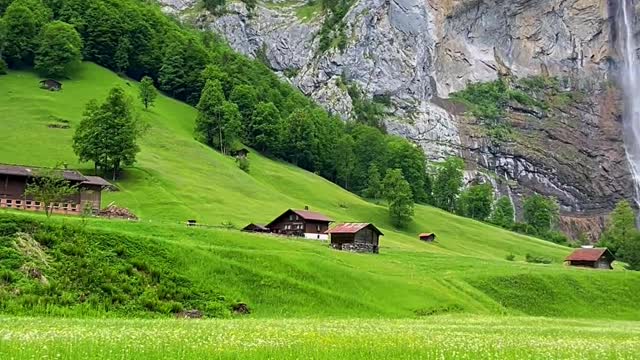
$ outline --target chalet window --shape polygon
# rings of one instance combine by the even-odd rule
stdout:
[[[12,202],[12,200],[8,199],[6,201],[7,204],[11,204]]]
[[[22,201],[20,200],[16,200],[15,204],[16,202],[16,205],[21,205],[22,203]]]
[[[318,233],[319,232],[321,231],[321,226],[320,225],[316,225],[316,229]]]

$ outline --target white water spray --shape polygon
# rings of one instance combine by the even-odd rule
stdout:
[[[636,50],[638,48],[635,36],[635,7],[634,0],[619,0],[618,21],[618,46],[622,54],[624,62],[621,75],[621,81],[623,88],[625,103],[623,118],[624,122],[624,128],[623,133],[626,153],[632,175],[635,183],[636,197],[636,201],[640,206],[640,80],[638,77],[640,73],[640,62]]]

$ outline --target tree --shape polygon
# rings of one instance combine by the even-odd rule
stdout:
[[[85,112],[85,116],[76,130],[73,140],[73,148],[81,161],[93,161],[96,168],[100,167],[104,173],[111,170],[113,179],[115,180],[122,166],[132,165],[139,150],[137,141],[144,131],[144,127],[135,116],[131,102],[121,87],[114,87],[109,93],[105,102],[99,106],[94,100],[88,104]]]
[[[618,256],[625,262],[628,264],[627,268],[631,270],[640,271],[640,232],[635,231],[624,240],[618,252],[619,252]]]
[[[249,124],[251,121],[251,117],[256,107],[258,102],[257,98],[257,94],[255,88],[249,85],[236,85],[233,89],[229,96],[229,100],[237,105],[242,115],[242,119],[245,124]]]
[[[282,154],[285,159],[307,170],[313,171],[316,161],[316,156],[315,151],[317,138],[315,125],[308,108],[302,108],[294,111],[285,121],[285,125],[281,130],[283,131],[282,140]]]
[[[35,200],[40,202],[44,208],[46,216],[50,217],[52,213],[53,204],[64,201],[78,191],[77,187],[72,185],[67,181],[64,178],[60,169],[44,169],[34,174],[36,175],[27,185],[25,191],[25,196],[31,197]]]
[[[43,29],[39,37],[39,45],[35,57],[35,70],[45,77],[63,77],[68,76],[74,67],[80,64],[82,60],[82,41],[79,34],[72,25],[60,21],[56,21],[46,25]]]
[[[411,187],[413,196],[415,202],[426,202],[427,198],[425,191],[426,165],[426,161],[424,153],[422,149],[410,143],[405,139],[393,136],[387,140],[386,163],[388,168],[397,168],[401,169],[403,173],[403,177],[407,180]]]
[[[463,184],[463,174],[464,164],[463,160],[459,158],[451,157],[442,164],[438,170],[433,186],[433,197],[435,206],[453,213],[456,208],[457,199]]]
[[[257,104],[253,114],[251,123],[249,127],[249,137],[248,141],[258,150],[262,152],[268,151],[272,152],[276,152],[279,144],[279,138],[280,134],[279,127],[281,120],[279,111],[273,103],[269,102],[266,103],[262,102]]]
[[[635,236],[638,231],[636,225],[636,220],[634,212],[629,202],[625,200],[621,200],[616,206],[609,217],[606,228],[599,243],[603,246],[607,247],[616,255],[626,240]]]
[[[387,143],[384,136],[379,129],[363,125],[356,125],[351,129],[351,134],[355,141],[354,152],[357,160],[353,175],[352,187],[355,191],[359,192],[365,189],[367,185],[369,167],[374,163],[379,166],[381,174],[385,173],[387,163],[386,159]]]
[[[30,65],[33,61],[35,49],[36,37],[38,33],[38,29],[35,17],[31,10],[27,6],[12,4],[7,10],[3,18],[3,22],[5,23],[6,33],[5,45],[3,55],[11,67],[23,64]]]
[[[494,203],[494,208],[489,221],[493,224],[507,229],[511,229],[514,224],[514,209],[510,199],[507,197],[501,197]]]
[[[223,124],[223,132],[222,130],[223,137],[220,141],[222,145],[222,153],[226,154],[228,149],[236,142],[239,142],[242,136],[243,130],[241,119],[241,114],[236,104],[231,102],[225,101],[222,106]]]
[[[462,193],[458,202],[459,213],[463,216],[475,219],[481,221],[483,221],[487,219],[491,213],[491,208],[493,200],[493,189],[490,184],[473,185],[467,189]]]
[[[153,80],[150,77],[146,76],[141,79],[139,90],[139,97],[146,110],[153,105],[158,94],[156,89],[154,86]]]
[[[350,189],[352,175],[356,160],[353,149],[354,147],[354,140],[350,135],[346,134],[339,138],[336,147],[336,151],[340,157],[337,161],[336,166],[336,173],[338,182],[346,189]]]
[[[122,37],[118,43],[114,57],[115,72],[120,73],[124,73],[129,67],[129,60],[130,54],[132,50],[131,43],[127,37]]]
[[[226,4],[226,0],[203,0],[205,8],[213,14],[218,15],[222,14],[225,4]]]
[[[223,123],[223,111],[222,106],[226,101],[219,81],[213,80],[207,80],[202,92],[200,100],[197,106],[198,112],[196,120],[196,130],[203,138],[204,142],[208,145],[213,146],[217,143],[222,153]]]
[[[404,178],[400,169],[389,169],[386,174],[383,184],[384,190],[384,195],[387,201],[392,224],[397,227],[404,227],[410,222],[414,213],[414,207],[413,198],[410,185]]]
[[[381,178],[379,169],[376,164],[372,164],[369,168],[368,175],[368,180],[367,187],[365,191],[365,196],[372,199],[379,199],[382,195],[383,191]]]
[[[535,194],[525,199],[523,206],[523,215],[525,223],[533,229],[536,235],[546,235],[552,228],[555,224],[559,216],[559,208],[556,202],[552,199],[538,194]]]

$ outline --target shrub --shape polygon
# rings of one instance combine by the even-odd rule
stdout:
[[[532,263],[545,264],[551,264],[552,262],[552,260],[548,258],[543,257],[529,254],[530,253],[527,253],[525,258],[526,262]]]
[[[509,254],[504,258],[508,261],[515,261],[515,255],[511,253],[512,254]]]
[[[1,58],[0,59],[0,75],[4,75],[8,73],[8,67],[5,61]]]

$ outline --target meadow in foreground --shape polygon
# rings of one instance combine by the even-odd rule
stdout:
[[[441,316],[415,320],[170,320],[99,320],[0,317],[0,359],[54,358],[75,359],[281,359],[370,359],[377,358],[400,359],[635,359],[640,353],[640,323],[581,320],[562,320],[545,318]]]

